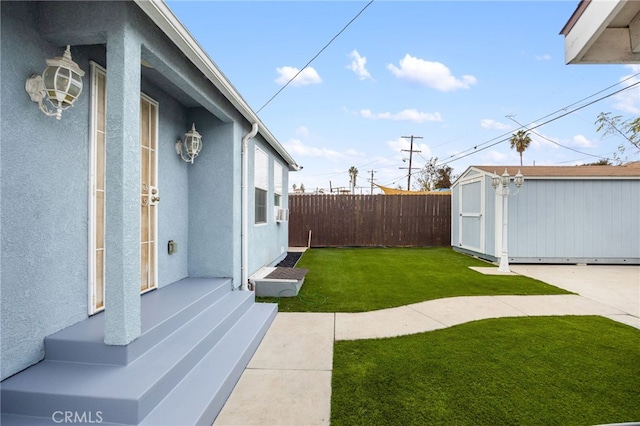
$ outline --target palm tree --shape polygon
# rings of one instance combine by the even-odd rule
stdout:
[[[510,145],[511,149],[516,149],[520,156],[521,167],[523,164],[522,155],[524,151],[528,148],[531,142],[531,139],[527,131],[523,130],[519,130],[511,136],[510,141]]]
[[[358,173],[358,169],[354,166],[351,166],[348,172],[350,176],[350,180],[351,192],[355,194],[356,178]]]

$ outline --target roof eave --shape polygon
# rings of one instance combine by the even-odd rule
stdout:
[[[265,139],[288,164],[290,172],[302,169],[268,129],[228,80],[217,67],[202,48],[166,4],[163,0],[133,0],[148,17],[164,32],[185,55],[232,104],[250,123],[258,123],[259,132]]]
[[[633,29],[618,22],[615,26],[610,24],[624,11],[632,10],[636,7],[627,0],[582,0],[560,33],[565,36],[565,63],[570,64],[587,64],[606,63],[617,64],[640,63],[640,54],[638,42],[638,18],[630,23]],[[629,5],[628,9],[624,8]]]

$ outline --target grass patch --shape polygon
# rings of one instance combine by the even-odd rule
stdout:
[[[589,425],[636,421],[640,420],[640,331],[605,318],[584,316],[488,319],[421,334],[387,339],[336,342],[334,349],[331,406],[331,425]]]
[[[258,298],[263,302],[278,302],[280,312],[362,312],[400,306],[444,297],[484,295],[517,295],[570,294],[564,290],[524,276],[495,276],[481,274],[468,268],[470,266],[491,266],[486,263],[448,248],[326,248],[307,250],[298,263],[297,267],[310,269],[298,297],[286,298]]]

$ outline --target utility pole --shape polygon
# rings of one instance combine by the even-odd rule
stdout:
[[[374,170],[370,170],[369,173],[371,173],[370,184],[371,182],[371,190],[370,195],[374,194],[373,193],[374,177],[374,173],[376,173],[378,172]]]
[[[414,152],[422,152],[419,150],[414,150],[413,147],[414,143],[414,139],[422,139],[422,137],[420,136],[416,136],[413,135],[409,136],[402,136],[402,138],[409,139],[410,139],[410,149],[408,150],[400,150],[402,151],[409,152],[409,160],[408,175],[408,179],[407,190],[410,191],[411,172],[413,168],[412,167],[412,157]],[[400,169],[406,169],[408,168],[400,167]]]

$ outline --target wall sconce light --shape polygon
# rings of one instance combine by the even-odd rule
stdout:
[[[70,52],[70,47],[68,44],[62,57],[57,57],[46,60],[47,66],[42,75],[34,74],[26,81],[25,88],[32,101],[37,103],[42,112],[48,116],[54,116],[60,121],[62,111],[71,107],[83,89],[82,77],[84,73],[72,59]],[[43,100],[46,98],[56,111],[50,112]]]
[[[194,160],[199,154],[202,148],[202,139],[201,135],[197,132],[195,128],[195,124],[192,124],[192,128],[185,135],[184,142],[178,139],[175,145],[176,151],[181,157],[185,162],[189,162],[193,164]]]

